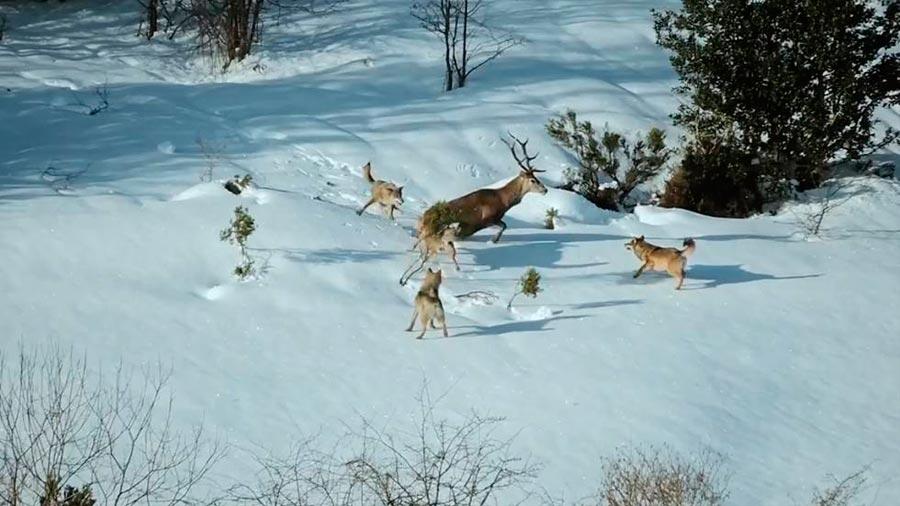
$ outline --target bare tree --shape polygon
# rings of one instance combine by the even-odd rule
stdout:
[[[829,477],[833,484],[829,487],[823,490],[815,490],[811,506],[851,506],[863,488],[867,480],[866,475],[868,467],[856,472],[841,480],[836,479],[832,476]]]
[[[821,190],[821,195],[817,200],[810,203],[808,210],[801,212],[794,211],[799,227],[806,238],[817,237],[820,235],[822,225],[826,217],[835,209],[846,203],[852,196],[840,196],[841,193],[848,188],[849,184],[846,180],[834,178],[823,183]]]
[[[486,24],[482,13],[486,0],[417,0],[412,3],[411,13],[420,23],[423,28],[440,39],[444,49],[444,90],[448,91],[465,86],[471,74],[497,58],[509,49],[522,43],[522,39],[507,33],[497,34]]]
[[[620,450],[616,456],[604,458],[601,488],[596,496],[586,504],[601,506],[720,506],[727,500],[727,478],[722,469],[723,459],[719,454],[705,450],[688,457],[677,455],[667,448],[628,448]]]
[[[457,423],[435,417],[431,400],[426,391],[420,399],[420,409],[414,430],[408,433],[382,430],[364,419],[362,429],[342,439],[342,450],[318,452],[307,442],[296,445],[286,458],[256,457],[260,470],[255,484],[231,488],[230,499],[240,503],[268,506],[291,505],[364,506],[379,505],[384,506],[417,505],[440,506],[466,506],[496,504],[515,504],[531,496],[530,486],[535,478],[539,467],[526,458],[513,455],[510,449],[512,440],[497,436],[502,419],[471,414]]]
[[[21,349],[11,362],[0,354],[0,504],[14,506],[35,504],[50,491],[77,484],[89,485],[105,505],[184,504],[223,454],[223,448],[218,442],[206,440],[202,426],[189,433],[179,432],[172,427],[171,399],[165,399],[163,392],[170,373],[161,369],[145,376],[143,383],[135,384],[122,366],[117,369],[112,387],[106,384],[103,377],[88,373],[87,360],[53,347],[52,349],[29,352]]]

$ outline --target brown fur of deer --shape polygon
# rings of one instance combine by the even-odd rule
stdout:
[[[502,140],[509,148],[521,171],[517,176],[500,188],[484,188],[447,202],[447,207],[453,215],[453,221],[460,223],[458,237],[465,238],[487,227],[496,226],[501,228],[491,240],[495,243],[499,241],[507,226],[502,219],[508,210],[518,204],[529,193],[546,194],[548,190],[540,181],[535,174],[545,171],[533,168],[531,163],[538,155],[529,156],[527,152],[527,141],[521,141],[510,133],[512,139],[522,151],[522,157],[517,153],[515,144],[504,139]],[[434,222],[435,207],[427,209],[417,224],[417,236],[421,238],[436,234],[436,230],[426,230],[426,223]]]

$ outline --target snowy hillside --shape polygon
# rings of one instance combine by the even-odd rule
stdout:
[[[546,184],[558,184],[570,160],[542,131],[547,118],[569,107],[595,122],[631,132],[669,125],[667,117],[677,105],[667,56],[654,45],[649,9],[675,6],[677,2],[592,0],[498,0],[496,22],[528,40],[476,75],[466,89],[441,94],[440,48],[408,15],[408,0],[353,1],[329,16],[287,18],[269,31],[262,50],[222,77],[178,54],[178,43],[135,38],[137,15],[117,2],[96,2],[87,15],[81,2],[4,9],[11,25],[0,47],[0,330],[0,351],[14,351],[18,343],[63,343],[101,363],[172,364],[178,421],[187,425],[203,419],[235,444],[277,448],[293,435],[328,434],[360,415],[398,427],[410,420],[423,381],[446,396],[437,409],[445,413],[477,411],[505,417],[518,449],[545,463],[540,483],[552,492],[578,498],[596,489],[600,458],[624,443],[666,443],[686,452],[706,445],[729,456],[733,505],[801,504],[826,474],[845,475],[872,464],[866,504],[900,504],[900,299],[897,257],[900,247],[900,187],[895,180],[859,179],[845,193],[855,195],[827,218],[822,240],[805,241],[795,222],[801,209],[743,220],[709,218],[684,211],[641,206],[632,216],[602,211],[573,194],[552,188],[546,196],[530,195],[507,215],[509,227],[498,244],[488,243],[492,229],[460,244],[460,272],[442,258],[450,339],[432,330],[422,342],[406,331],[420,277],[402,288],[397,281],[410,261],[414,221],[429,204],[512,178],[518,169],[500,139],[507,130],[530,139]],[[641,233],[656,245],[677,246],[687,236],[697,240],[684,291],[659,272],[632,279],[639,262],[623,244]],[[251,252],[266,268],[258,280],[240,283],[230,275],[238,254],[218,238],[238,204],[246,206],[257,222]],[[360,167],[371,159],[376,177],[404,183],[406,202],[395,224],[373,207],[360,218],[353,212],[369,198]],[[537,299],[519,298],[511,312],[504,308],[519,276],[531,265],[542,274],[544,290]],[[250,173],[260,187],[236,198],[219,183],[238,173]],[[501,302],[482,306],[453,296],[476,290],[496,292]],[[208,165],[197,139],[215,153],[214,183],[198,182]],[[108,110],[88,116],[98,88],[108,87]],[[544,212],[552,206],[560,210],[560,227],[543,229]],[[223,471],[238,474],[245,464],[234,455]],[[63,21],[70,15],[90,20],[78,31]],[[900,127],[900,111],[884,111],[882,117]]]

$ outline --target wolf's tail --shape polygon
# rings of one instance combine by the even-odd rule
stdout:
[[[366,180],[370,183],[374,183],[376,181],[375,180],[372,175],[372,171],[371,162],[366,162],[368,163],[363,166],[363,174]]]
[[[683,257],[689,257],[693,253],[696,248],[695,241],[691,238],[686,238],[683,242],[684,247],[680,252]]]

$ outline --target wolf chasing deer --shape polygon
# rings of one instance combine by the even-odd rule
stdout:
[[[535,174],[544,172],[531,165],[538,155],[529,155],[527,149],[528,140],[522,141],[510,133],[510,140],[503,139],[520,169],[518,175],[500,188],[482,188],[452,200],[429,207],[416,223],[416,241],[412,249],[419,249],[419,258],[410,265],[400,278],[400,284],[404,285],[429,262],[443,252],[449,255],[458,271],[456,241],[466,238],[485,228],[492,227],[500,228],[490,241],[497,244],[507,226],[502,217],[529,193],[546,194],[548,190]],[[642,235],[631,239],[625,246],[634,253],[642,264],[632,277],[637,278],[645,271],[665,271],[676,280],[676,290],[680,290],[686,277],[685,270],[688,258],[697,246],[692,238],[685,239],[682,249],[662,247],[648,243]],[[429,327],[437,329],[436,323],[441,325],[444,337],[448,336],[445,313],[439,294],[443,271],[429,268],[414,301],[415,309],[407,331],[412,331],[418,318],[422,329],[416,339],[422,339]],[[370,161],[363,168],[363,176],[370,185],[370,200],[356,212],[360,216],[371,204],[378,204],[391,219],[404,202],[402,194],[403,187],[387,181],[374,178]]]

